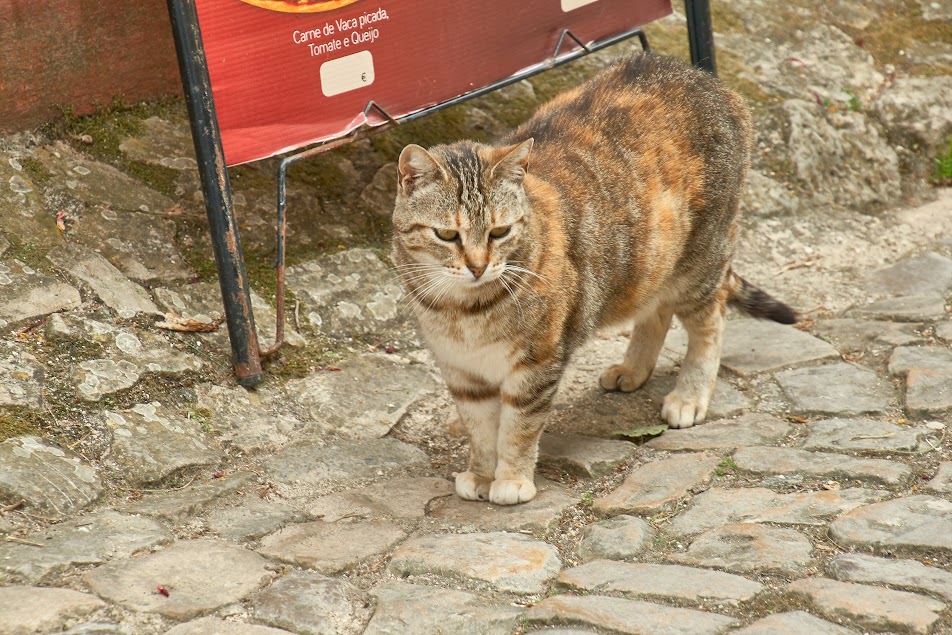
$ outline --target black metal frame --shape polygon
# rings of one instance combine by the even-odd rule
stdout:
[[[644,51],[650,51],[646,35],[638,28],[604,40],[586,45],[567,29],[563,30],[553,53],[546,63],[471,92],[396,119],[371,100],[364,110],[365,121],[373,110],[383,119],[383,123],[372,126],[366,123],[348,136],[317,145],[281,159],[278,169],[276,275],[276,340],[273,346],[265,350],[259,348],[241,247],[208,72],[194,0],[167,0],[207,210],[233,356],[233,367],[238,383],[245,386],[255,385],[262,380],[261,359],[279,351],[284,341],[285,285],[284,266],[286,231],[286,178],[288,168],[297,161],[341,146],[504,87],[632,37],[638,37]],[[692,63],[716,74],[708,0],[685,0]],[[576,46],[570,53],[561,54],[568,39]]]

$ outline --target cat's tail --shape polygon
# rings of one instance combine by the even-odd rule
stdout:
[[[753,285],[729,269],[726,282],[729,292],[728,303],[755,318],[768,319],[784,324],[795,324],[799,319],[795,310],[786,304],[776,299],[764,291]]]

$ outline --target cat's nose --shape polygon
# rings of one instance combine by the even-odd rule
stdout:
[[[467,268],[471,271],[476,279],[479,279],[485,271],[486,267],[485,265],[479,265],[467,264]]]

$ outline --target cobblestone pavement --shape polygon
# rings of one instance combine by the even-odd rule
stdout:
[[[267,380],[251,391],[237,386],[230,374],[228,339],[223,327],[203,333],[168,330],[175,321],[214,328],[222,305],[209,257],[187,126],[179,111],[107,114],[61,134],[0,138],[0,635],[31,633],[108,634],[542,633],[745,634],[952,633],[952,262],[952,190],[911,188],[926,202],[872,215],[866,209],[898,196],[901,164],[913,172],[898,129],[936,139],[950,130],[949,76],[892,91],[871,59],[841,31],[822,25],[833,61],[797,52],[817,39],[799,32],[796,46],[771,31],[779,62],[752,74],[766,91],[796,80],[800,97],[756,112],[767,145],[777,113],[827,136],[827,145],[804,141],[797,180],[813,191],[787,191],[759,158],[751,175],[755,211],[744,220],[739,268],[746,277],[805,312],[797,328],[730,316],[718,384],[707,422],[688,430],[663,430],[658,412],[686,347],[683,330],[672,329],[653,378],[635,394],[606,393],[598,388],[598,373],[624,355],[625,335],[605,332],[578,353],[562,384],[542,445],[535,500],[512,508],[462,501],[453,494],[452,473],[465,468],[466,442],[454,434],[452,401],[411,324],[383,246],[394,164],[376,166],[368,157],[399,137],[363,143],[319,163],[328,183],[302,171],[291,178],[292,249],[288,347],[266,366]],[[254,167],[232,170],[235,200],[252,274],[255,314],[264,344],[272,342],[275,319],[269,269],[273,182]],[[845,78],[817,79],[785,61],[794,52],[801,64],[858,64],[878,118],[841,106],[812,106],[814,90],[840,89]],[[874,147],[893,158],[867,160],[894,176],[848,171],[857,148]],[[466,131],[491,125],[492,102],[461,112]],[[723,35],[725,65],[751,54],[738,31]],[[528,98],[533,86],[524,82],[499,95],[503,106]],[[918,120],[903,95],[924,95]],[[317,198],[317,187],[350,194]],[[837,197],[856,195],[854,208]]]

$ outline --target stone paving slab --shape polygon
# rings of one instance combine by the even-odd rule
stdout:
[[[823,620],[804,611],[794,611],[785,613],[774,614],[763,618],[742,629],[735,631],[736,635],[858,635],[857,631]]]
[[[67,619],[87,615],[106,606],[104,602],[92,595],[68,589],[19,586],[0,587],[0,614],[3,618],[0,622],[0,635],[24,635],[32,633],[50,633],[64,628]]]
[[[366,593],[347,582],[312,572],[295,571],[277,580],[269,587],[255,594],[250,601],[255,618],[266,624],[303,635],[323,635],[327,634],[354,635],[361,633],[372,612]]]
[[[886,491],[860,488],[781,494],[765,488],[746,488],[732,489],[712,488],[695,496],[689,508],[674,518],[668,529],[677,534],[692,534],[732,523],[747,522],[822,526],[831,518],[862,506],[877,502],[889,495]]]
[[[629,599],[657,600],[662,599],[675,599],[696,603],[733,604],[748,601],[766,588],[760,583],[732,574],[678,565],[618,562],[607,560],[595,560],[579,566],[563,570],[556,581],[560,586],[573,591],[597,594],[618,593]]]
[[[31,267],[17,260],[9,261],[0,260],[0,329],[10,323],[19,322],[47,315],[54,312],[75,309],[81,305],[81,297],[78,290],[62,281],[35,270]]]
[[[344,522],[331,523],[322,521],[293,524],[263,538],[258,552],[268,557],[315,570],[328,575],[351,570],[362,564],[381,559],[385,553],[407,538],[407,534],[397,525],[386,521]]]
[[[937,436],[936,431],[923,426],[903,425],[867,418],[848,419],[836,418],[809,423],[808,434],[803,444],[803,449],[814,450],[858,451],[876,454],[888,454],[895,451],[906,452],[915,452],[929,448],[924,439],[931,436]]]
[[[464,500],[456,496],[447,497],[434,503],[430,516],[451,525],[484,531],[527,531],[536,534],[542,534],[554,529],[561,515],[579,501],[577,496],[559,484],[537,477],[536,482],[538,492],[535,498],[524,504],[516,505],[495,505],[485,502]]]
[[[942,295],[928,295],[914,295],[891,298],[870,303],[861,307],[854,308],[849,311],[848,315],[869,319],[903,322],[929,322],[946,317],[945,301]]]
[[[790,583],[785,590],[790,594],[807,599],[820,614],[829,619],[846,620],[861,627],[877,631],[894,631],[928,634],[933,624],[938,621],[940,612],[945,608],[944,603],[921,595],[852,583],[847,583],[821,578],[806,578]]]
[[[581,597],[566,595],[559,595],[547,598],[531,607],[526,614],[526,621],[529,626],[579,625],[625,635],[712,635],[726,632],[732,626],[737,625],[737,621],[729,617],[690,609],[672,607],[640,601],[593,595]]]
[[[214,465],[224,458],[224,454],[208,442],[198,428],[197,422],[180,417],[156,403],[148,404],[138,404],[129,409],[121,411],[104,411],[105,424],[112,430],[113,439],[110,449],[109,462],[113,464],[130,485],[135,487],[159,483],[174,474]]]
[[[390,582],[375,588],[370,592],[377,604],[372,618],[364,631],[364,635],[397,635],[403,633],[444,633],[456,635],[510,635],[517,625],[523,609],[507,605],[498,605],[485,597],[468,592],[395,582]]]
[[[45,369],[32,354],[11,342],[0,341],[0,412],[9,408],[17,408],[35,411],[41,411],[44,407]]]
[[[286,635],[289,631],[258,625],[237,623],[210,616],[200,618],[174,627],[166,632],[165,635],[223,635],[227,633],[227,635]]]
[[[880,320],[864,320],[852,318],[841,318],[818,321],[814,327],[820,334],[829,338],[838,348],[842,352],[865,349],[874,345],[881,347],[903,346],[923,340],[918,333],[924,326],[920,324],[910,323],[899,323]]]
[[[893,400],[893,389],[870,369],[842,362],[816,367],[801,368],[783,371],[776,375],[777,380],[795,412],[806,414],[849,416],[883,412]]]
[[[226,446],[233,447],[246,454],[252,454],[264,451],[272,451],[287,444],[290,440],[295,430],[300,428],[303,424],[292,416],[274,413],[262,403],[262,393],[268,394],[267,390],[261,389],[250,391],[242,387],[225,387],[207,384],[199,387],[198,405],[212,413],[207,423],[215,432],[219,441]]]
[[[582,531],[578,549],[578,554],[582,561],[589,561],[597,559],[626,560],[633,559],[642,551],[649,547],[655,536],[655,529],[641,518],[625,515],[620,515],[585,526]]]
[[[432,477],[417,477],[415,478],[397,478],[370,485],[366,487],[347,490],[319,498],[308,509],[308,513],[327,522],[335,522],[343,518],[399,518],[404,519],[423,518],[432,500],[452,495],[455,490],[452,482],[442,478]]]
[[[710,567],[738,573],[772,573],[788,576],[799,576],[808,573],[816,563],[813,557],[813,545],[808,537],[793,529],[753,523],[737,523],[713,529],[701,534],[694,539],[685,553],[675,553],[670,557],[674,561],[693,566]]]
[[[952,259],[931,251],[919,256],[904,258],[885,268],[871,272],[868,276],[871,288],[880,293],[893,296],[942,295],[952,287]]]
[[[909,371],[906,380],[906,393],[905,398],[906,410],[910,417],[923,418],[936,417],[952,413],[952,370],[933,370],[916,368]]]
[[[888,585],[894,587],[927,595],[938,596],[948,601],[952,601],[952,573],[938,567],[928,566],[915,560],[898,559],[878,557],[859,553],[844,553],[836,556],[828,565],[828,572],[834,578],[841,581]]]
[[[647,442],[646,446],[661,450],[708,450],[731,449],[749,446],[758,446],[778,443],[789,434],[793,427],[787,422],[763,413],[752,413],[737,418],[711,421],[685,429],[668,429],[660,436]]]
[[[62,516],[79,510],[94,502],[104,489],[97,471],[79,458],[60,449],[37,437],[26,436],[7,439],[0,444],[0,496],[13,503],[22,500],[29,506],[44,512]]]
[[[238,601],[268,583],[273,576],[268,562],[254,552],[216,540],[202,539],[178,542],[159,552],[103,565],[87,573],[83,578],[86,585],[100,597],[134,611],[156,613],[169,618],[180,620],[189,619]],[[157,591],[157,585],[161,585],[170,592],[167,598]]]
[[[952,502],[941,498],[919,494],[864,506],[844,514],[830,524],[830,532],[834,539],[844,545],[901,547],[917,551],[939,550],[952,553]]]
[[[604,516],[634,513],[654,513],[672,505],[687,495],[690,488],[709,483],[720,460],[717,456],[701,453],[675,455],[650,462],[638,468],[629,475],[621,485],[607,495],[596,499],[592,509],[597,515]]]
[[[888,364],[888,370],[891,375],[904,376],[914,369],[938,371],[952,371],[952,350],[944,346],[901,346],[894,349]]]
[[[339,371],[331,372],[322,370],[303,379],[288,382],[286,387],[288,398],[300,417],[312,421],[313,436],[320,437],[335,435],[351,439],[377,438],[386,435],[414,402],[436,390],[437,385],[427,368],[394,355],[368,354],[341,363]]]
[[[714,419],[735,416],[750,409],[752,405],[751,400],[725,380],[719,378],[716,382],[707,414],[708,418]],[[662,406],[664,398],[675,388],[677,378],[674,374],[660,376],[656,374],[643,388],[645,393],[659,410]]]
[[[393,555],[388,568],[395,575],[403,577],[423,575],[435,575],[478,589],[482,587],[518,594],[534,594],[542,591],[546,582],[555,577],[561,567],[557,551],[551,546],[523,535],[503,532],[429,535],[412,538],[400,546]]]
[[[939,465],[936,475],[925,484],[924,488],[932,492],[939,493],[952,493],[952,461],[946,461]]]
[[[911,468],[895,460],[855,458],[833,453],[778,447],[748,447],[737,450],[733,455],[733,459],[739,469],[762,474],[793,476],[801,475],[820,478],[862,481],[872,486],[898,486],[907,482],[912,476]]]
[[[636,452],[636,446],[628,441],[620,441],[574,434],[556,434],[542,433],[539,445],[539,469],[547,469],[564,470],[568,473],[590,478],[604,476],[632,457]]]
[[[236,499],[237,505],[214,510],[208,514],[206,521],[208,530],[224,538],[240,542],[255,540],[272,533],[293,522],[304,522],[308,520],[307,515],[288,506],[279,501],[263,499],[258,496],[250,496]]]
[[[0,543],[0,582],[8,584],[12,582],[39,584],[50,584],[71,567],[100,564],[110,560],[126,558],[139,551],[171,543],[173,539],[172,534],[160,524],[150,519],[122,514],[109,510],[74,519],[31,534],[27,539],[33,543],[40,543],[43,547],[14,543]]]
[[[743,319],[728,321],[725,329],[721,363],[723,367],[743,376],[761,372],[774,371],[799,364],[837,358],[840,354],[833,346],[798,329],[765,320]]]
[[[230,493],[252,487],[257,475],[251,472],[236,472],[231,474],[196,485],[192,485],[183,489],[145,495],[140,500],[120,508],[125,512],[157,517],[173,522],[178,522],[195,515],[212,502]]]

